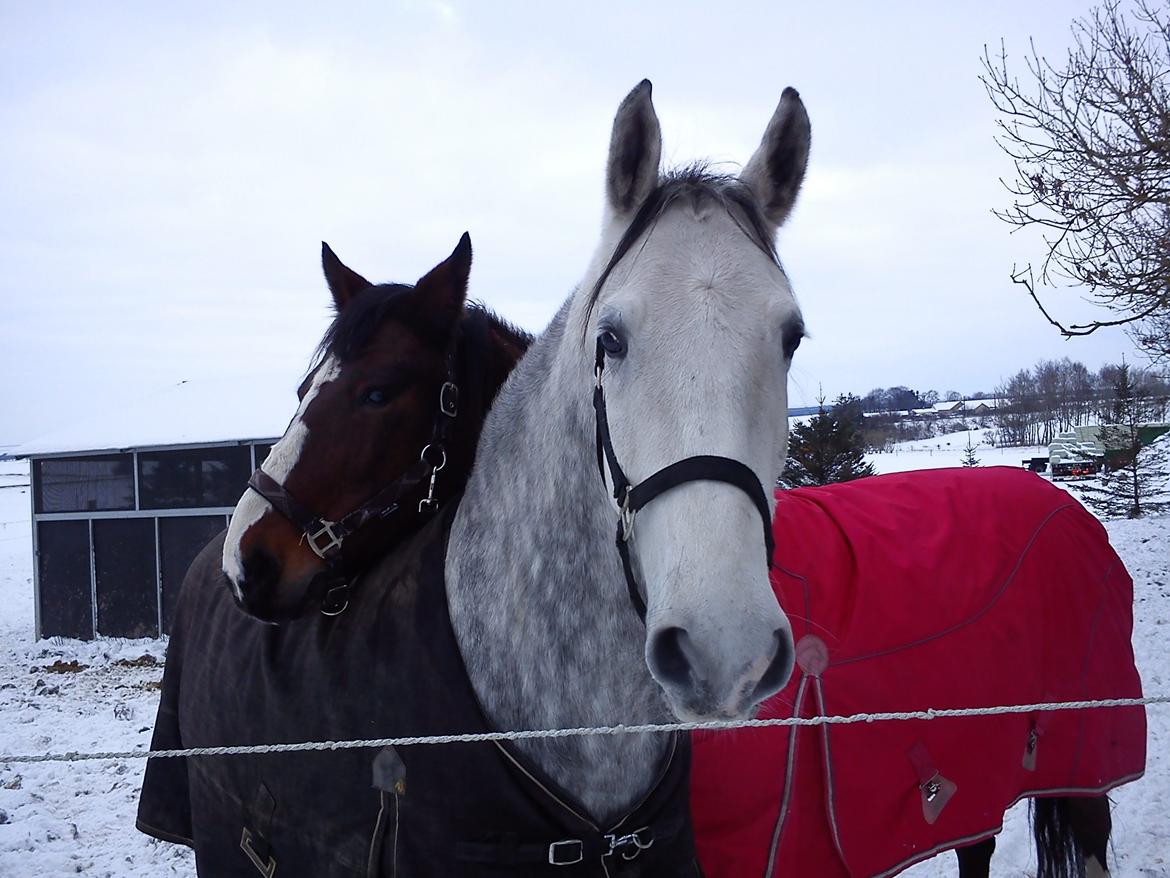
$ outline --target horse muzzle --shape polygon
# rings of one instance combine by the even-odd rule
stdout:
[[[729,644],[678,625],[664,625],[653,628],[647,637],[646,660],[652,675],[663,689],[675,714],[685,721],[744,718],[752,715],[758,706],[785,686],[791,675],[794,663],[793,639],[788,625],[773,628],[770,633],[755,637],[737,637]],[[707,646],[718,642],[718,647]]]

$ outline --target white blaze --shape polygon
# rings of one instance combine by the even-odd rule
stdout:
[[[340,372],[340,363],[331,355],[320,367],[283,437],[274,446],[260,468],[276,481],[283,484],[296,465],[308,436],[309,430],[303,419],[308,407],[324,385],[336,378]],[[233,512],[224,545],[223,558],[223,570],[239,599],[243,597],[239,586],[245,576],[240,548],[244,534],[271,508],[269,503],[252,489],[246,489]]]

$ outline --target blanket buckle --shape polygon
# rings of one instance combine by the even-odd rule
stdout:
[[[548,850],[548,864],[562,866],[574,865],[583,861],[584,857],[584,846],[581,840],[571,839],[550,843]]]
[[[629,861],[634,859],[643,851],[650,848],[655,842],[649,826],[645,826],[633,832],[619,836],[615,834],[608,834],[604,837],[611,847],[605,856],[609,856],[617,852],[621,853],[622,859]]]
[[[240,847],[251,862],[264,878],[273,878],[276,868],[276,861],[274,857],[269,855],[266,863],[254,848],[252,832],[244,826],[241,838]]]

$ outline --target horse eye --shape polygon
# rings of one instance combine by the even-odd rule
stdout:
[[[796,351],[799,347],[803,336],[803,332],[797,331],[786,334],[783,340],[783,351],[785,359],[791,360]]]
[[[624,356],[627,351],[627,346],[625,340],[612,329],[603,329],[599,335],[599,339],[602,347],[606,354],[612,357],[619,358]]]
[[[361,405],[376,406],[381,406],[386,404],[389,400],[389,394],[382,388],[371,388],[363,393],[360,399]]]

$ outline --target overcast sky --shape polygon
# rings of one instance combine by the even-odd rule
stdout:
[[[0,445],[19,442],[186,378],[287,374],[288,399],[330,315],[319,263],[320,240],[373,281],[413,281],[449,252],[466,229],[475,247],[472,294],[531,330],[540,330],[581,275],[598,234],[606,144],[616,104],[643,77],[651,78],[668,162],[709,157],[733,169],[750,156],[785,85],[798,87],[813,121],[813,147],[804,194],[780,237],[780,250],[813,336],[801,347],[792,375],[792,405],[898,383],[924,390],[990,391],[1004,377],[1042,357],[1069,356],[1095,368],[1124,354],[1141,363],[1121,331],[1064,342],[1008,277],[1012,265],[1039,258],[1037,242],[1010,233],[989,211],[1008,202],[998,178],[1012,170],[993,142],[993,114],[978,78],[983,44],[1004,41],[1020,70],[1029,37],[1054,58],[1065,51],[1070,20],[1091,6],[1079,0],[984,0],[978,3],[872,2],[722,4],[592,2],[573,5],[407,0],[364,4],[101,4],[0,2],[0,371]],[[1065,318],[1086,314],[1072,290],[1056,310]]]

